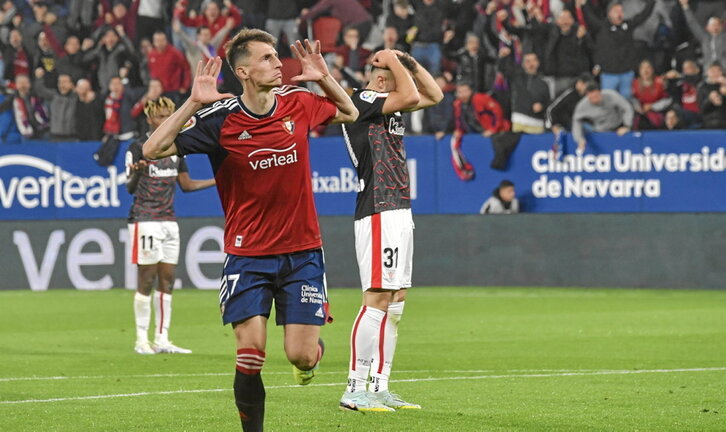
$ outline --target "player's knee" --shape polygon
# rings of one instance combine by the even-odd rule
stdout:
[[[288,360],[296,367],[301,370],[309,370],[313,368],[316,364],[318,360],[318,355],[316,350],[309,350],[307,351],[302,351],[298,352],[288,353]]]

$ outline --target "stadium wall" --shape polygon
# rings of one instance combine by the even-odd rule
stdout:
[[[726,244],[726,216],[722,214],[525,214],[510,216],[446,215],[416,215],[414,285],[431,286],[552,286],[726,289],[726,267],[723,254]],[[90,220],[25,221],[0,221],[0,243],[3,253],[3,263],[0,272],[0,289],[30,289],[38,291],[61,288],[85,290],[103,290],[115,287],[135,288],[135,266],[130,263],[130,247],[125,219],[94,219]],[[177,286],[217,290],[222,260],[222,220],[218,218],[186,218],[179,221],[182,241]],[[350,217],[328,216],[321,218],[330,287],[358,287],[359,283],[353,244],[353,225]]]

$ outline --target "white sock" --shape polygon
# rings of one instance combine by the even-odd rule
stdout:
[[[155,321],[156,327],[154,333],[154,340],[155,344],[165,344],[169,342],[168,334],[172,310],[172,296],[173,295],[156,290],[153,295],[153,299],[155,314]]]
[[[405,302],[393,302],[389,304],[387,317],[384,332],[381,333],[382,341],[379,341],[379,349],[374,350],[371,365],[369,391],[376,392],[383,392],[388,390],[388,386],[398,335],[398,326],[402,316]],[[381,365],[381,359],[383,359],[383,363]]]
[[[136,334],[137,344],[148,342],[148,331],[151,313],[151,297],[142,294],[136,291],[134,298],[134,311],[136,327]]]
[[[370,360],[376,347],[383,322],[386,316],[386,312],[382,310],[366,306],[362,306],[360,311],[354,323],[351,335],[351,359],[349,367],[348,383],[346,389],[347,392],[354,392],[365,391],[370,367]]]

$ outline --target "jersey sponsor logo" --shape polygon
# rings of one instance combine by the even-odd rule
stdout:
[[[391,117],[389,121],[389,133],[393,135],[397,135],[402,136],[405,134],[405,125],[401,122],[397,121],[399,120],[394,117]]]
[[[0,179],[0,202],[3,208],[8,209],[16,205],[28,209],[39,208],[80,208],[86,206],[93,208],[121,207],[118,195],[118,186],[127,182],[126,174],[118,174],[115,166],[107,166],[107,176],[103,177],[99,175],[84,177],[77,176],[46,160],[32,156],[17,154],[11,154],[0,157],[0,168],[14,166],[24,166],[48,173],[50,176],[29,175],[25,176]]]
[[[251,139],[252,137],[252,135],[246,130],[245,130],[238,136],[238,140],[244,140]]]
[[[180,133],[182,133],[186,131],[195,127],[197,122],[196,117],[193,116],[185,123],[180,131]]]
[[[362,100],[368,103],[373,103],[376,98],[377,98],[378,94],[377,92],[371,90],[368,90],[361,92],[359,96],[361,100]]]
[[[295,125],[294,121],[292,121],[290,116],[288,116],[283,119],[282,125],[285,130],[290,134],[292,135],[294,133]]]
[[[242,245],[243,240],[243,236],[241,235],[237,235],[235,238],[235,247],[241,247]]]
[[[162,177],[174,177],[178,176],[178,168],[159,168],[153,164],[149,164],[149,176],[157,178]]]
[[[249,163],[253,170],[261,169],[262,170],[293,164],[298,162],[297,150],[295,148],[297,144],[295,143],[285,149],[278,149],[264,148],[255,150],[248,155],[250,159]],[[262,157],[252,161],[253,157],[258,154],[265,157]]]

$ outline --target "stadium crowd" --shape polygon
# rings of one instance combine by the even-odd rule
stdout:
[[[350,90],[366,84],[370,54],[385,47],[409,52],[433,74],[446,95],[443,102],[410,119],[413,133],[448,134],[480,133],[487,136],[506,131],[532,133],[572,131],[575,141],[582,148],[587,131],[617,131],[694,128],[726,129],[726,32],[722,23],[726,15],[724,0],[223,0],[58,0],[5,0],[0,7],[0,143],[17,143],[29,139],[74,140],[129,139],[147,132],[143,111],[146,100],[167,96],[179,104],[187,95],[197,61],[224,54],[224,43],[241,27],[263,28],[282,40],[278,45],[285,80],[297,73],[287,43],[305,36],[323,40],[323,49],[334,77]],[[222,91],[241,94],[241,86],[225,64],[219,84]],[[319,135],[340,133],[333,127],[313,131]]]

